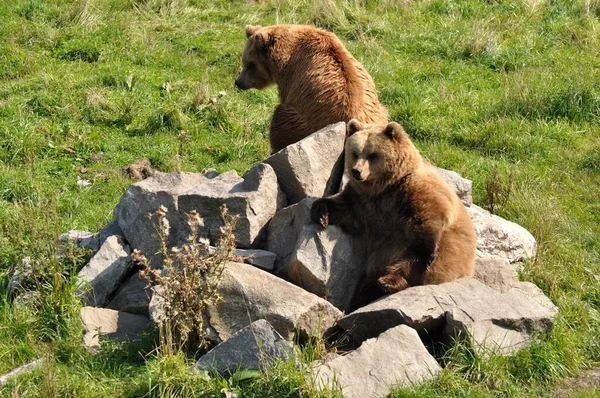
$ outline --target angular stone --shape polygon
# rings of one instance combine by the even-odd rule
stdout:
[[[31,257],[27,256],[21,259],[21,263],[16,266],[12,275],[7,285],[6,290],[7,294],[11,294],[17,291],[21,291],[25,290],[25,285],[27,284],[27,280],[33,276],[34,269],[34,265]]]
[[[134,338],[146,329],[149,322],[147,317],[120,312],[108,309],[89,307],[82,307],[80,313],[85,334],[84,337],[84,348],[93,349],[100,347],[100,336],[112,340],[116,339],[121,340]]]
[[[310,219],[310,209],[315,199],[304,199],[297,204],[288,207],[277,213],[270,223],[267,248],[277,254],[276,271],[278,275],[310,292],[326,299],[339,309],[346,312],[350,307],[354,293],[363,273],[366,260],[366,250],[363,238],[344,233],[339,227],[331,226],[325,229],[313,223]]]
[[[471,206],[473,202],[472,199],[472,181],[462,177],[457,173],[453,171],[440,168],[434,166],[433,168],[442,178],[457,194],[465,206]]]
[[[418,331],[427,330],[432,334],[441,330],[446,340],[458,335],[463,338],[469,338],[474,348],[484,350],[491,350],[507,353],[523,346],[535,333],[547,333],[551,328],[557,309],[547,297],[534,285],[520,282],[505,293],[499,293],[473,278],[463,278],[453,282],[437,285],[429,285],[413,287],[378,300],[340,319],[338,325],[351,333],[355,343],[359,343],[397,325],[403,324],[413,327]]]
[[[511,263],[516,263],[523,260],[533,258],[536,253],[536,242],[534,237],[525,229],[517,224],[492,214],[478,206],[473,205],[466,208],[470,216],[477,234],[477,249],[486,255],[506,258]]]
[[[223,376],[230,375],[237,370],[250,369],[265,369],[276,359],[290,359],[293,355],[293,346],[286,340],[265,320],[261,319],[254,322],[235,333],[228,339],[215,347],[199,359],[195,365],[196,369],[219,373]]]
[[[111,295],[115,292],[121,282],[127,277],[131,270],[131,264],[129,259],[130,251],[129,247],[125,245],[121,238],[117,236],[112,236],[107,239],[99,250],[91,259],[87,265],[82,268],[78,274],[78,293],[85,296],[89,306],[103,306]]]
[[[244,262],[255,266],[267,271],[273,271],[275,266],[276,254],[269,251],[264,250],[252,249],[236,249],[231,253],[235,256],[243,257]]]
[[[289,204],[294,204],[307,197],[321,197],[327,194],[336,193],[339,187],[343,171],[343,153],[346,134],[346,126],[344,122],[340,122],[325,127],[300,141],[285,148],[267,158],[264,163],[271,165],[276,173],[280,184],[288,199]]]
[[[203,224],[200,231],[201,236],[212,240],[213,245],[220,235],[219,229],[222,225],[220,214],[220,206],[226,204],[230,215],[239,215],[235,233],[237,246],[243,248],[258,244],[265,233],[265,226],[278,209],[284,206],[286,202],[285,196],[278,187],[277,178],[271,167],[265,164],[260,164],[247,172],[243,177],[239,177],[234,170],[218,175],[214,173],[201,174],[197,173],[172,173],[168,174],[156,172],[153,176],[130,186],[121,199],[115,210],[115,217],[131,246],[138,249],[151,260],[155,266],[162,264],[162,257],[154,254],[160,250],[160,240],[147,215],[156,212],[162,204],[168,209],[167,218],[170,224],[168,247],[180,246],[188,242],[190,231],[185,213],[194,210],[198,212]]]
[[[291,340],[298,331],[301,337],[318,335],[334,324],[337,319],[341,316],[341,312],[326,301],[284,280],[250,265],[239,263],[227,263],[217,290],[224,300],[216,305],[209,306],[208,316],[211,325],[218,335],[220,340],[224,341],[242,328],[259,319],[266,319],[285,339]]]
[[[149,316],[148,308],[152,295],[152,289],[147,286],[147,281],[140,276],[138,272],[131,277],[121,285],[113,297],[106,306],[106,308],[124,312],[146,316]]]
[[[38,359],[18,367],[5,374],[0,376],[0,387],[6,385],[12,379],[19,376],[33,371],[40,367],[44,363],[44,359]]]
[[[65,233],[64,233],[59,236],[59,241],[63,243],[70,243],[77,246],[87,248],[93,242],[94,234],[88,231],[78,230],[71,230]]]
[[[367,340],[357,349],[347,355],[339,357],[318,367],[314,371],[315,384],[319,389],[336,387],[341,389],[345,398],[378,398],[388,396],[391,388],[398,385],[405,386],[415,385],[431,379],[440,371],[441,367],[426,349],[415,330],[405,325],[401,325],[390,329],[375,338]]]
[[[508,291],[519,283],[518,274],[514,266],[509,263],[507,259],[500,257],[482,257],[477,259],[476,257],[474,278],[482,282],[482,283],[498,292],[503,293]]]
[[[123,231],[120,229],[116,220],[113,220],[96,234],[92,234],[91,232],[79,230],[71,230],[59,236],[59,241],[63,243],[69,243],[88,250],[97,251],[104,243],[109,236],[116,236],[123,237]]]

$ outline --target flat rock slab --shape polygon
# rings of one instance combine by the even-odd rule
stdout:
[[[148,316],[149,314],[148,308],[152,295],[152,289],[147,286],[147,281],[140,276],[138,272],[125,281],[119,288],[113,297],[106,306],[106,308],[138,315]]]
[[[247,248],[259,244],[261,237],[266,236],[266,225],[279,208],[285,207],[286,199],[277,182],[277,178],[271,166],[264,164],[259,164],[247,172],[243,177],[239,177],[234,170],[221,174],[211,171],[204,173],[156,173],[152,176],[129,187],[122,197],[114,212],[118,224],[132,248],[137,248],[153,262],[155,266],[162,264],[161,256],[153,255],[160,250],[160,240],[149,219],[147,214],[155,213],[161,205],[168,209],[167,218],[170,224],[168,247],[180,246],[188,242],[190,231],[185,213],[196,210],[202,221],[201,236],[209,239],[214,243],[219,238],[222,221],[220,215],[220,207],[226,204],[230,215],[238,215],[239,219],[235,230],[236,245],[241,248]]]
[[[313,372],[317,388],[340,388],[345,398],[378,398],[388,396],[391,388],[395,386],[406,386],[415,385],[431,379],[441,370],[440,366],[427,350],[421,341],[416,331],[408,326],[402,325],[391,328],[376,338],[368,339],[357,349],[344,356],[338,357],[315,368]]]
[[[462,177],[457,173],[453,171],[440,168],[434,166],[433,168],[442,178],[457,194],[465,206],[471,206],[473,202],[472,199],[472,181]]]
[[[343,121],[325,127],[300,141],[285,148],[267,158],[264,162],[272,166],[277,176],[282,189],[285,193],[290,205],[308,197],[321,197],[327,194],[336,193],[339,187],[343,171],[343,155],[346,132],[346,125]]]
[[[227,340],[221,343],[200,358],[195,365],[195,369],[218,373],[222,376],[232,375],[236,370],[249,369],[266,369],[275,359],[288,359],[292,357],[294,352],[293,346],[286,340],[265,320],[257,320],[234,334]]]
[[[131,265],[129,257],[131,252],[129,248],[119,236],[110,236],[103,244],[86,266],[83,267],[78,274],[78,294],[84,296],[88,305],[93,306],[103,306],[111,295],[116,291],[122,281],[127,277],[131,270]]]
[[[324,298],[342,311],[346,311],[350,308],[354,293],[363,275],[366,259],[366,250],[363,238],[344,233],[339,227],[331,226],[325,229],[310,221],[310,210],[314,199],[304,199],[299,203],[288,207],[277,213],[270,223],[267,248],[277,254],[276,267],[275,271],[279,276],[312,293]]]
[[[337,319],[341,316],[341,312],[326,301],[290,283],[267,272],[247,264],[239,263],[228,263],[225,267],[218,290],[223,300],[220,304],[209,306],[208,315],[211,327],[216,331],[220,340],[224,341],[228,339],[239,330],[259,319],[266,319],[287,341],[292,339],[298,331],[302,337],[318,335],[334,324]]]
[[[373,337],[395,326],[403,324],[414,328],[418,331],[426,330],[433,335],[440,330],[447,341],[455,337],[467,338],[477,350],[507,353],[512,352],[526,344],[534,334],[550,332],[557,309],[547,297],[533,284],[520,282],[505,293],[499,293],[473,278],[463,278],[453,282],[437,285],[429,285],[413,287],[378,300],[340,319],[338,325],[350,333],[355,343],[359,343]]]
[[[132,339],[145,330],[149,322],[147,317],[107,309],[90,307],[83,307],[80,312],[84,330],[84,347],[88,349],[94,349],[100,347],[100,336],[107,339],[116,340]]]
[[[235,256],[243,258],[244,262],[255,266],[267,271],[273,271],[275,266],[276,254],[272,252],[264,250],[254,249],[236,249],[231,253]]]
[[[477,249],[488,256],[501,257],[506,259],[511,263],[515,263],[535,257],[536,251],[536,242],[534,237],[524,228],[517,224],[492,214],[478,206],[473,205],[466,208],[470,216],[477,234]]]

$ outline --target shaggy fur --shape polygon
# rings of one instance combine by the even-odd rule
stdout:
[[[271,149],[275,152],[302,139],[329,124],[354,118],[367,123],[388,123],[388,113],[379,101],[376,89],[372,79],[365,69],[346,49],[334,34],[310,26],[292,25],[276,25],[267,27],[253,26],[246,26],[247,42],[242,54],[243,70],[235,83],[237,87],[244,90],[252,88],[262,89],[274,83],[278,86],[280,103],[276,108],[271,121],[270,134]]]
[[[379,294],[397,292],[412,286],[426,284],[438,284],[474,274],[476,237],[473,225],[462,203],[454,191],[445,183],[422,157],[400,125],[392,122],[385,126],[364,126],[353,119],[348,125],[349,137],[346,144],[346,169],[353,177],[341,193],[315,201],[311,210],[311,219],[323,226],[337,225],[350,234],[364,234],[367,243],[368,255],[366,270],[367,280],[379,286]]]

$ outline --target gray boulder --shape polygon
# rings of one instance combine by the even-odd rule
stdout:
[[[267,158],[264,163],[271,165],[276,174],[282,189],[287,196],[290,205],[308,197],[321,197],[327,194],[336,193],[339,187],[343,171],[343,153],[346,134],[346,125],[343,121],[325,127],[300,141],[285,148]]]
[[[292,344],[286,340],[265,320],[261,319],[254,322],[235,333],[228,339],[215,347],[199,359],[195,365],[196,369],[219,373],[220,375],[225,376],[232,374],[237,370],[248,369],[264,369],[277,359],[288,359],[292,357],[294,352]]]
[[[116,340],[133,339],[146,329],[149,322],[148,318],[143,316],[135,315],[103,308],[84,307],[80,309],[80,314],[84,330],[84,347],[88,349],[97,349],[100,345],[100,336],[110,340]]]
[[[367,340],[357,349],[347,355],[338,357],[313,369],[313,375],[317,389],[327,388],[340,388],[345,398],[378,398],[388,396],[391,388],[398,385],[407,386],[418,384],[431,379],[440,371],[441,367],[429,353],[421,341],[416,331],[408,326],[400,325],[386,331],[377,337]]]
[[[118,289],[113,297],[106,306],[106,308],[124,312],[146,316],[149,316],[148,310],[150,301],[152,297],[152,289],[147,286],[147,281],[140,276],[139,272],[138,272],[125,281]]]
[[[104,243],[97,252],[91,259],[87,265],[82,268],[78,274],[78,294],[85,296],[88,305],[93,306],[103,306],[111,295],[115,292],[121,282],[128,276],[132,268],[129,257],[131,252],[129,247],[125,244],[121,238],[117,236],[110,236]]]
[[[474,348],[487,351],[511,352],[523,346],[535,333],[547,333],[551,328],[558,308],[534,285],[522,281],[504,293],[499,293],[473,278],[463,278],[452,282],[439,285],[429,285],[413,287],[385,297],[359,309],[339,320],[338,325],[351,333],[353,340],[357,343],[376,336],[388,329],[401,324],[407,325],[419,331],[427,330],[431,333],[437,331],[442,331],[447,341],[456,336],[469,339]]]
[[[492,214],[478,206],[473,205],[466,208],[470,216],[477,234],[477,249],[486,255],[505,258],[511,263],[517,263],[521,261],[535,257],[536,251],[536,242],[534,237],[524,228],[519,225]]]
[[[518,274],[514,266],[511,265],[507,259],[500,257],[476,257],[474,278],[478,280],[487,286],[501,293],[506,292],[519,283]]]
[[[277,213],[270,223],[267,248],[277,254],[276,271],[278,275],[312,293],[324,298],[342,311],[347,311],[351,304],[354,293],[363,273],[366,259],[366,249],[362,238],[346,234],[339,227],[331,226],[325,229],[310,221],[310,209],[315,199],[304,199],[299,203],[288,207]]]
[[[239,263],[228,263],[225,267],[218,290],[224,301],[209,307],[208,316],[211,326],[217,333],[220,341],[225,341],[242,328],[259,319],[266,319],[286,340],[291,340],[298,331],[302,337],[318,335],[334,324],[341,314],[336,308],[326,301],[300,288],[269,273],[247,264]]]
[[[130,186],[121,199],[114,212],[118,224],[132,248],[137,248],[156,265],[160,265],[162,261],[161,256],[155,255],[160,249],[160,240],[147,215],[156,212],[162,204],[168,209],[167,218],[171,228],[167,247],[180,246],[188,242],[190,231],[185,213],[196,209],[202,221],[201,235],[214,243],[220,235],[219,229],[222,225],[219,208],[224,204],[228,207],[229,214],[240,216],[235,233],[237,246],[244,249],[259,244],[265,235],[265,226],[278,209],[282,208],[286,202],[285,196],[279,188],[276,175],[270,165],[259,164],[240,178],[234,170],[220,174],[211,171],[205,174],[193,173],[156,173],[150,177]]]
[[[440,168],[434,166],[433,168],[442,178],[457,194],[465,206],[471,206],[473,202],[472,199],[472,181],[462,177],[457,173],[453,171]]]

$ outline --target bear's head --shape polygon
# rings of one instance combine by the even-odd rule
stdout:
[[[270,51],[274,43],[274,36],[268,27],[255,26],[247,25],[246,30],[247,41],[243,51],[242,58],[243,69],[235,82],[236,87],[243,90],[252,89],[250,88],[262,89],[274,83],[274,79],[270,55]]]
[[[347,139],[345,147],[345,165],[347,173],[351,176],[351,184],[363,191],[375,193],[380,192],[388,186],[398,181],[413,171],[421,161],[420,155],[401,125],[392,121],[386,125],[366,125],[354,119],[347,124]]]

